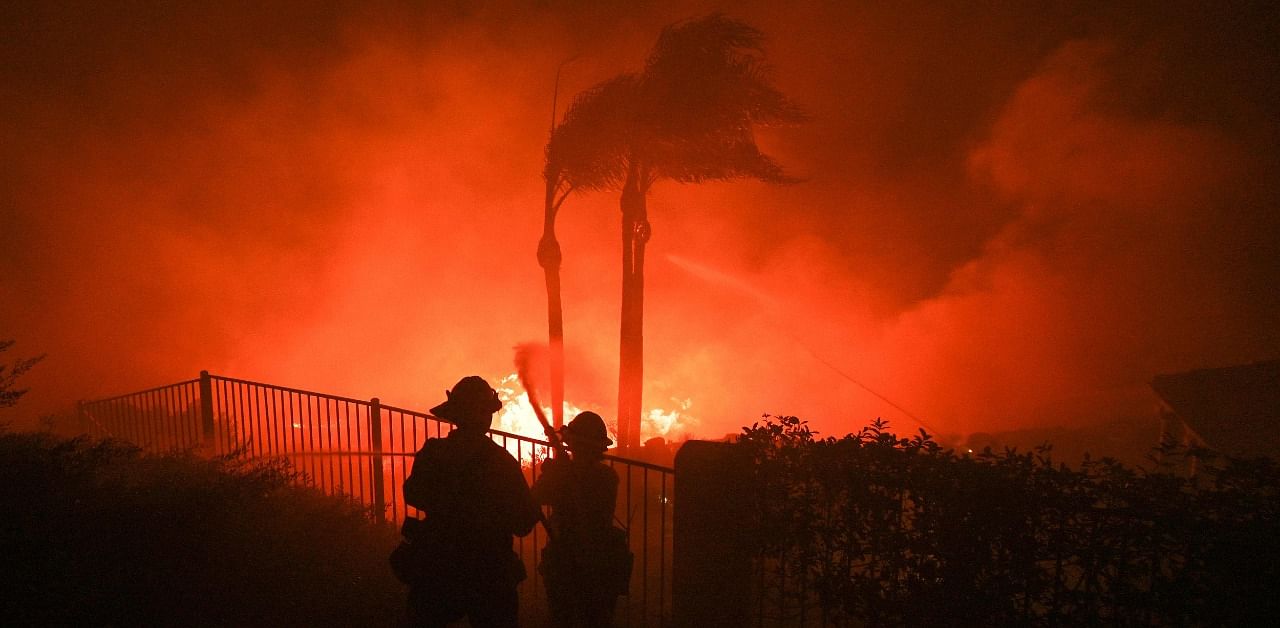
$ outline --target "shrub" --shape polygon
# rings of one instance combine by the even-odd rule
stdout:
[[[739,442],[753,458],[760,555],[768,609],[817,609],[836,623],[879,625],[1217,624],[1246,625],[1274,617],[1280,606],[1272,592],[1280,581],[1280,475],[1271,460],[1221,460],[1196,478],[1126,467],[1110,459],[1087,459],[1076,469],[1052,463],[1048,446],[1022,453],[1012,450],[965,455],[939,447],[924,430],[912,438],[898,438],[880,420],[846,437],[819,439],[796,417],[769,417],[745,430]]]
[[[375,525],[357,503],[291,484],[293,473],[282,461],[251,461],[238,458],[201,459],[192,455],[147,456],[131,445],[112,441],[57,440],[46,434],[0,433],[0,538],[0,549],[7,566],[0,575],[0,614],[12,625],[212,625],[332,626],[393,624],[403,601],[402,589],[389,573],[386,557],[399,536],[391,526]]]

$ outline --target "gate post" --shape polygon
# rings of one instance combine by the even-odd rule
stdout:
[[[200,371],[199,385],[200,407],[203,441],[203,445],[211,454],[216,453],[215,430],[213,408],[213,399],[211,377],[207,370]]]
[[[740,449],[729,443],[690,440],[681,447],[675,459],[675,491],[678,497],[673,514],[673,568],[672,585],[673,621],[675,626],[684,626],[737,628],[750,625],[752,557],[752,512],[749,495],[744,495],[742,489],[750,468],[750,462]]]
[[[370,400],[369,416],[370,424],[370,440],[373,452],[372,461],[373,493],[373,506],[375,520],[382,523],[385,519],[385,507],[384,468],[382,455],[381,414],[380,398],[375,397]]]

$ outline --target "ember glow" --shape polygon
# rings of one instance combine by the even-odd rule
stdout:
[[[766,413],[802,415],[824,434],[842,434],[880,415],[907,432],[919,421],[946,435],[1151,418],[1154,374],[1280,357],[1280,56],[1271,4],[1163,3],[1149,7],[1083,2],[973,7],[965,4],[760,2],[734,3],[731,14],[761,29],[778,88],[809,111],[809,123],[759,132],[758,144],[803,180],[795,185],[658,183],[648,197],[652,233],[645,272],[645,399],[648,435],[722,437]],[[193,3],[67,4],[17,1],[0,8],[0,339],[16,339],[15,352],[49,357],[25,378],[23,422],[72,402],[192,378],[201,370],[426,409],[463,375],[508,373],[512,343],[547,337],[546,297],[535,253],[542,223],[542,168],[555,72],[563,66],[558,105],[602,80],[639,68],[662,26],[709,12],[711,2],[427,4],[421,7]],[[559,216],[568,398],[609,418],[616,416],[621,269],[618,195],[604,192],[570,197]],[[528,413],[509,409],[504,429],[540,436]]]
[[[535,415],[528,396],[515,372],[500,379],[494,386],[504,407],[495,415],[493,426],[497,430],[545,441],[545,434]],[[669,407],[649,407],[641,424],[642,440],[660,437],[669,442],[680,441],[696,432],[698,421],[690,412],[693,402],[688,399],[682,400],[672,399]],[[565,416],[567,421],[584,410],[593,410],[605,417],[611,417],[607,409],[580,407],[571,402],[565,402]],[[509,444],[508,448],[524,462],[532,460],[532,452],[527,448],[517,451],[517,445]],[[606,427],[611,438],[617,443],[617,419],[606,418]],[[551,407],[544,404],[543,409],[547,416],[551,416]]]

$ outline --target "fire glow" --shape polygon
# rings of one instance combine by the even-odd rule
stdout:
[[[529,397],[515,372],[501,378],[494,386],[504,407],[494,416],[493,429],[539,440],[545,440],[543,428],[536,418]],[[672,399],[673,407],[649,407],[642,416],[641,431],[642,441],[660,437],[669,442],[689,438],[699,422],[689,411],[693,404],[691,399]],[[525,464],[531,463],[536,457],[531,449],[523,448],[516,442],[507,443],[507,448]],[[596,411],[606,418],[606,427],[612,440],[617,441],[617,418],[609,417],[601,409]],[[565,418],[569,419],[588,409],[566,400],[565,407]],[[544,404],[543,409],[546,415],[551,416],[551,407]]]
[[[698,437],[731,434],[763,413],[803,416],[825,434],[842,435],[881,415],[906,431],[916,427],[901,405],[944,436],[1150,419],[1152,375],[1273,358],[1280,349],[1277,213],[1276,54],[1270,29],[1238,27],[1273,23],[1266,2],[1143,13],[1104,6],[923,10],[863,3],[787,5],[754,1],[735,3],[731,15],[761,29],[779,87],[812,114],[807,124],[761,132],[760,146],[805,180],[795,186],[657,183],[648,202],[653,227],[645,265],[643,438],[690,436],[689,397],[696,401]],[[0,338],[51,357],[30,373],[20,421],[58,411],[63,400],[99,398],[210,369],[428,409],[463,374],[505,374],[512,341],[547,338],[545,279],[535,257],[543,220],[544,152],[557,73],[561,116],[576,93],[641,65],[662,27],[705,11],[689,3],[514,3],[460,12],[441,2],[393,10],[354,3],[338,10],[299,3],[248,11],[213,2],[99,8],[15,4],[0,44],[14,60],[3,73],[5,184],[0,194]],[[619,198],[604,192],[575,196],[558,215],[570,418],[586,407],[615,422],[619,360]],[[542,439],[521,391],[513,387],[496,428]]]

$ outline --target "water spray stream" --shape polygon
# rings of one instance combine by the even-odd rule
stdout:
[[[531,364],[538,355],[545,352],[545,347],[534,343],[523,343],[516,346],[514,360],[519,380],[524,388],[536,417],[544,430],[546,437],[558,456],[569,457],[559,436],[548,420],[537,398],[536,391],[536,383],[533,379]]]
[[[664,257],[677,268],[698,279],[749,297],[763,307],[776,328],[809,354],[814,360],[831,370],[832,372],[897,410],[929,432],[938,433],[933,428],[915,414],[877,391],[869,387],[820,354],[811,346],[797,335],[792,330],[777,313],[779,309],[775,298],[746,281],[738,277],[676,255],[668,254]]]

